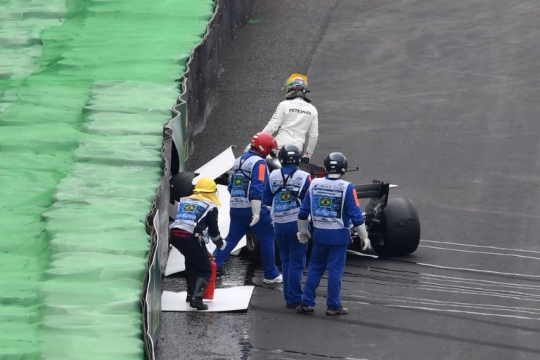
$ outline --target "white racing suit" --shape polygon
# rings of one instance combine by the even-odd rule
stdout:
[[[300,97],[289,100],[285,100],[280,103],[268,124],[262,131],[272,135],[277,131],[276,140],[279,148],[285,145],[296,145],[302,152],[307,133],[308,137],[308,143],[302,157],[311,157],[315,148],[318,138],[318,113],[316,108],[311,104]]]

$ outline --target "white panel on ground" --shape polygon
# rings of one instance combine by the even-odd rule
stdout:
[[[191,308],[188,303],[185,302],[186,296],[186,291],[175,293],[177,292],[164,291],[162,294],[162,300],[161,307],[162,311],[169,311],[188,312],[192,311],[207,312],[221,312],[247,310],[255,286],[239,286],[227,288],[215,289],[213,300],[202,300],[208,305],[209,309],[203,311]]]
[[[230,223],[230,218],[229,213],[230,209],[229,205],[230,201],[230,195],[226,186],[222,185],[218,185],[219,198],[222,205],[219,209],[218,223],[221,235],[225,239],[228,234]],[[243,247],[246,245],[246,238],[244,235],[236,246],[231,253],[231,255],[238,255]],[[215,247],[212,242],[208,245],[212,246],[211,252]]]

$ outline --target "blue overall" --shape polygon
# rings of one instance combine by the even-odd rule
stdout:
[[[231,196],[230,209],[230,225],[228,234],[225,240],[227,244],[224,250],[215,249],[214,254],[217,267],[220,268],[241,239],[251,230],[255,235],[259,244],[261,262],[263,267],[265,279],[273,279],[280,275],[275,262],[274,232],[272,224],[272,220],[267,206],[261,206],[260,219],[253,227],[248,226],[252,220],[251,200],[261,200],[268,173],[266,162],[260,155],[253,151],[248,151],[236,160],[233,168],[233,172],[228,187]]]
[[[327,177],[313,180],[307,194],[302,203],[298,219],[305,220],[311,215],[313,222],[313,245],[308,273],[302,301],[305,305],[316,306],[316,290],[326,269],[328,270],[327,306],[337,308],[341,307],[340,295],[342,279],[345,267],[347,248],[351,241],[350,234],[350,225],[357,226],[364,224],[362,212],[353,184],[341,179],[331,179]]]
[[[298,230],[297,217],[301,202],[304,197],[311,182],[308,173],[300,170],[294,165],[286,165],[281,169],[274,170],[266,183],[263,198],[263,204],[272,207],[272,214],[274,221],[274,231],[279,247],[280,258],[282,265],[284,299],[288,305],[296,305],[302,301],[302,290],[301,286],[303,273],[305,267],[308,244],[303,244],[298,241],[297,234]]]

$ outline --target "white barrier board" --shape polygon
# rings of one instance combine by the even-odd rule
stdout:
[[[193,179],[193,184],[194,186],[201,177],[209,177],[215,179],[228,171],[232,169],[235,160],[235,156],[233,152],[233,146],[230,146],[220,154],[215,157],[207,163],[202,166],[193,172],[198,175]]]

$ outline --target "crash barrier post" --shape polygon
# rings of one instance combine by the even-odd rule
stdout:
[[[151,211],[147,216],[146,221],[146,230],[151,237],[151,244],[148,258],[148,262],[143,283],[143,290],[141,300],[141,307],[143,318],[143,333],[145,348],[145,358],[148,360],[155,360],[155,347],[161,327],[161,301],[162,275],[163,273],[162,264],[166,263],[168,246],[168,208],[170,189],[169,183],[170,175],[171,154],[173,145],[171,134],[172,130],[165,126],[163,130],[162,153],[162,165],[163,175],[156,195],[154,198]]]
[[[159,335],[161,328],[161,300],[162,286],[160,265],[158,253],[160,238],[159,227],[152,228],[152,239],[157,240],[152,242],[148,264],[148,271],[146,272],[143,284],[143,295],[141,301],[141,305],[145,327],[144,329],[145,359],[154,359],[155,355],[154,351],[155,347],[155,342]],[[155,213],[154,221],[158,222],[160,214],[159,208]]]
[[[185,163],[194,150],[192,146],[194,136],[203,130],[205,121],[213,107],[218,102],[217,93],[218,78],[222,71],[221,60],[230,43],[239,29],[248,22],[252,12],[254,0],[215,0],[214,14],[208,24],[203,38],[193,51],[187,61],[186,70],[183,75],[180,88],[181,92],[172,111],[172,118],[163,128],[162,156],[163,162],[163,175],[150,211],[146,218],[146,229],[152,240],[141,302],[142,306],[144,330],[145,355],[146,359],[155,359],[155,349],[161,326],[161,287],[169,250],[168,227],[169,219],[168,206],[170,199],[170,178],[177,173],[185,170]]]

